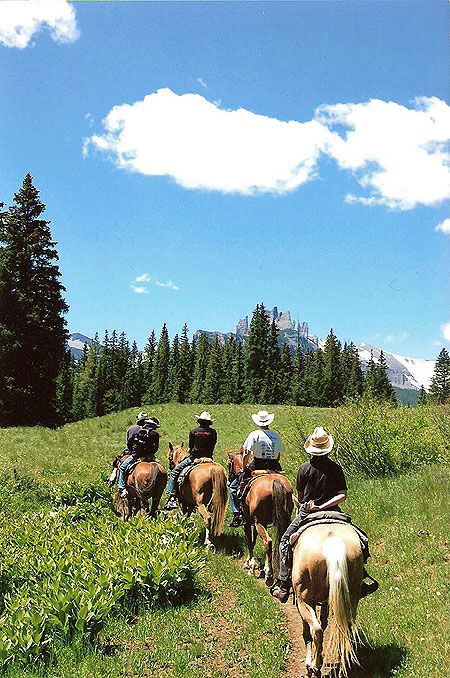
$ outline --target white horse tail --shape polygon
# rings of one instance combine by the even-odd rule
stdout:
[[[335,535],[325,539],[322,546],[323,553],[326,560],[329,589],[329,597],[328,601],[330,618],[335,622],[331,633],[328,651],[330,657],[338,658],[342,675],[347,677],[347,666],[351,663],[359,663],[356,656],[354,646],[358,638],[358,634],[355,617],[351,601],[349,589],[349,580],[346,549],[344,541]]]

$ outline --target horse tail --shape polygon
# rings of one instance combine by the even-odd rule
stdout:
[[[140,484],[139,491],[142,493],[148,494],[152,493],[156,482],[159,471],[158,464],[154,462],[150,462],[150,469],[147,475],[143,476]]]
[[[275,527],[275,539],[273,545],[273,565],[276,576],[278,576],[279,566],[279,545],[282,537],[291,522],[291,516],[293,505],[292,492],[288,491],[282,482],[276,478],[273,482],[272,491],[272,521]]]
[[[218,536],[222,534],[228,500],[227,484],[224,469],[219,465],[215,464],[211,466],[212,493],[211,500],[212,517],[211,534],[212,537]]]
[[[322,550],[326,561],[327,567],[329,590],[329,597],[328,601],[330,617],[334,618],[335,628],[330,636],[330,641],[328,650],[331,656],[339,657],[340,669],[343,676],[347,676],[347,665],[353,662],[358,663],[353,644],[358,640],[358,634],[355,616],[351,601],[349,586],[349,578],[346,547],[344,541],[336,536],[326,537],[323,543]]]

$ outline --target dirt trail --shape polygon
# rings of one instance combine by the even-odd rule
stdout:
[[[306,678],[305,659],[306,651],[302,634],[302,625],[299,613],[293,604],[292,595],[286,604],[277,603],[279,607],[284,613],[289,636],[289,646],[283,670],[281,676],[288,676],[294,678]]]

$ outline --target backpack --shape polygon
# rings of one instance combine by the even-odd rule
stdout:
[[[152,430],[145,427],[141,427],[139,431],[133,436],[133,442],[132,444],[134,452],[139,455],[147,454],[153,452],[154,442],[154,438],[152,434]]]

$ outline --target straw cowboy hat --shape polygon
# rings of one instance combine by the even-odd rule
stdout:
[[[207,421],[211,423],[212,423],[213,420],[210,413],[206,411],[203,411],[200,415],[196,416],[197,421],[201,420],[202,421]]]
[[[314,456],[319,456],[327,454],[333,449],[334,443],[333,437],[325,431],[324,427],[316,427],[311,435],[307,439],[304,445],[304,448],[307,453]]]
[[[263,426],[269,426],[273,422],[275,414],[270,414],[266,411],[259,411],[258,413],[250,415],[255,424],[260,427]]]

